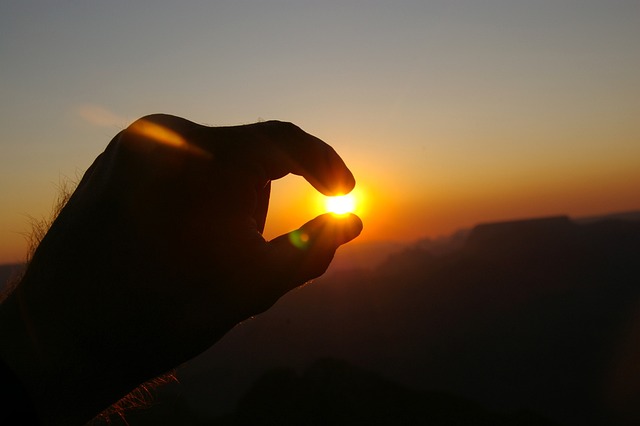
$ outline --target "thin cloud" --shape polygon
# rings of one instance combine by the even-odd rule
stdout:
[[[76,113],[85,121],[93,125],[101,127],[112,127],[125,128],[129,120],[99,105],[93,104],[83,104],[76,108]]]

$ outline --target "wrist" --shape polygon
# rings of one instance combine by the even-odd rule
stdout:
[[[19,297],[16,290],[4,300],[0,306],[0,334],[2,338],[2,344],[0,348],[0,374],[2,378],[0,385],[3,393],[1,398],[2,412],[18,410],[31,419],[41,418],[36,402],[37,377],[41,376],[42,371],[34,345],[30,344],[26,324],[21,313]]]
[[[25,388],[22,382],[10,367],[3,362],[2,358],[0,358],[0,424],[8,424],[18,419],[25,424],[36,424],[40,423],[31,397]]]
[[[57,320],[51,316],[52,310],[62,308],[58,306],[50,306],[51,310],[43,309],[47,305],[55,305],[55,303],[34,303],[33,298],[29,297],[29,286],[37,284],[26,275],[21,284],[0,304],[0,334],[2,341],[0,348],[0,369],[4,368],[4,373],[12,387],[17,387],[19,393],[14,393],[11,398],[1,403],[4,410],[6,404],[16,404],[26,410],[33,420],[41,424],[84,424],[113,402],[104,396],[111,388],[100,383],[99,377],[108,374],[104,366],[87,362],[82,349],[69,335],[59,328]],[[107,383],[112,386],[118,381],[113,377]]]

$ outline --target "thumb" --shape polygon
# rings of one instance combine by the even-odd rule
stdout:
[[[323,274],[329,266],[338,247],[354,239],[361,233],[363,226],[361,219],[354,214],[338,215],[328,213],[319,216],[308,222],[300,228],[287,234],[282,235],[269,242],[271,257],[270,262],[277,276],[275,281],[283,284],[282,294],[308,281]]]

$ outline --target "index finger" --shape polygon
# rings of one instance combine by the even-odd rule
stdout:
[[[307,133],[291,123],[276,121],[270,121],[248,125],[225,128],[230,133],[229,144],[226,148],[241,156],[240,160],[249,160],[249,164],[260,167],[268,180],[278,179],[290,173],[302,176],[317,190],[326,195],[337,195],[350,192],[355,185],[355,178],[342,159],[333,148],[318,138]]]

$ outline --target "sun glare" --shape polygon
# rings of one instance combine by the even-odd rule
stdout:
[[[328,212],[340,215],[354,212],[356,207],[356,202],[355,198],[353,194],[349,194],[341,196],[326,197],[326,209]]]

